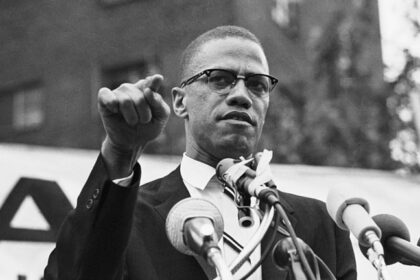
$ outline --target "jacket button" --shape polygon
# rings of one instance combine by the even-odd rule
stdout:
[[[100,192],[100,189],[99,188],[95,189],[95,190],[92,195],[93,199],[96,199],[98,196]]]
[[[94,203],[93,199],[88,199],[87,203],[86,204],[86,208],[89,209],[93,206],[93,201]]]

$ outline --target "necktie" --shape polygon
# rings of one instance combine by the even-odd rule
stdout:
[[[254,222],[251,226],[245,227],[241,225],[238,219],[238,209],[234,201],[224,191],[223,186],[216,176],[213,176],[204,190],[208,193],[208,199],[217,206],[222,214],[224,222],[224,227],[223,244],[222,249],[225,260],[228,265],[235,259],[244,246],[245,247],[250,239],[258,228],[260,222],[258,216],[252,208],[249,214]],[[258,246],[251,255],[250,257],[235,274],[235,279],[238,279],[246,273],[251,268],[252,264],[257,262],[260,257],[260,246]],[[250,277],[246,279],[257,280],[261,279],[261,271],[259,267]]]

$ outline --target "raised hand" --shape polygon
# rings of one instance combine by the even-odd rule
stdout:
[[[158,92],[164,78],[160,75],[153,75],[141,80],[134,84],[125,83],[114,90],[103,88],[99,90],[98,97],[98,109],[107,135],[102,147],[102,154],[105,160],[110,176],[115,178],[127,176],[131,172],[132,168],[140,155],[146,144],[157,137],[163,130],[167,122],[171,110]]]

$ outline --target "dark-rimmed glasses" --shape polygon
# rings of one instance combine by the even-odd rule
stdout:
[[[277,79],[269,75],[263,74],[248,74],[244,76],[236,73],[232,71],[224,69],[207,69],[195,75],[190,78],[183,81],[180,86],[181,88],[186,86],[196,81],[205,74],[207,77],[207,83],[210,88],[211,89],[220,94],[227,94],[235,86],[239,79],[243,79],[247,89],[253,93],[258,96],[263,96],[267,95],[271,92],[278,82]]]

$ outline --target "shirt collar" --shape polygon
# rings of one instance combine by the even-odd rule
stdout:
[[[189,157],[184,153],[181,162],[180,166],[180,170],[181,176],[184,181],[185,182],[194,187],[203,191],[210,180],[215,174],[215,168],[212,167],[202,162],[196,160]]]

